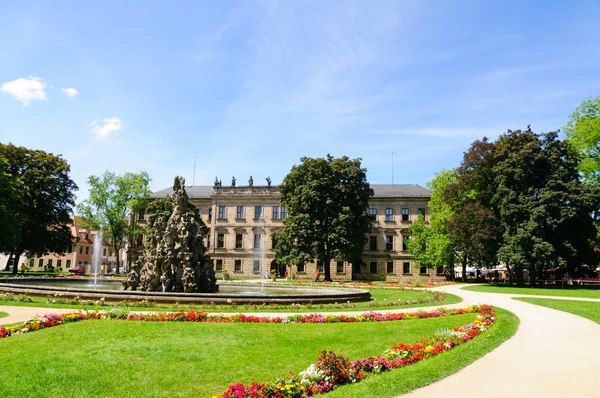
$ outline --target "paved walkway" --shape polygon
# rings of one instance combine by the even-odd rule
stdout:
[[[510,310],[520,318],[521,324],[515,336],[490,353],[449,377],[402,396],[413,398],[462,398],[466,395],[480,395],[486,398],[524,397],[565,398],[600,398],[600,325],[586,319],[563,312],[513,300],[517,295],[485,293],[462,290],[460,285],[436,288],[462,297],[464,301],[447,307],[462,307],[473,304],[490,304]],[[0,306],[0,312],[8,312],[10,317],[0,318],[0,325],[24,321],[38,315],[49,313],[67,313],[75,310],[9,306]],[[276,313],[252,314],[259,316],[284,316],[289,314]],[[383,312],[398,312],[412,311],[416,309],[403,309]],[[555,299],[574,300],[585,300],[574,298],[546,297]],[[600,301],[596,299],[588,299],[585,301]],[[427,310],[432,307],[417,308]],[[366,312],[358,310],[357,314]]]
[[[465,300],[460,305],[481,304],[490,304],[512,311],[520,318],[521,324],[515,336],[487,355],[449,377],[402,396],[404,398],[463,397],[467,395],[479,395],[489,398],[521,397],[568,398],[600,398],[600,325],[586,319],[567,313],[514,300],[511,299],[522,295],[484,293],[462,290],[460,285],[442,287],[438,289],[460,296]]]

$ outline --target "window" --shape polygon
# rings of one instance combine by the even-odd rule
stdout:
[[[262,247],[261,245],[262,235],[258,233],[257,232],[254,236],[254,248],[257,249],[261,248]]]
[[[241,272],[242,270],[242,261],[240,259],[236,259],[234,263],[234,271],[237,272]]]
[[[224,234],[218,234],[217,237],[217,248],[224,248]]]
[[[444,270],[443,266],[439,266],[436,268],[436,272],[438,275],[443,274],[444,274]]]
[[[405,251],[407,250],[407,244],[409,237],[407,236],[403,236],[402,239],[402,250]]]
[[[304,273],[305,271],[305,265],[303,264],[298,264],[297,267],[297,272],[300,273]]]
[[[377,273],[377,262],[370,262],[370,273],[374,274]]]
[[[107,250],[105,247],[103,250],[103,255],[105,258],[107,254]]]
[[[57,266],[59,269],[62,265],[62,261],[63,260],[59,259],[57,261]]]
[[[244,219],[244,206],[237,206],[237,210],[236,217],[238,219]]]
[[[79,254],[83,254],[83,246],[80,246],[79,249]]]
[[[392,262],[387,262],[386,270],[388,274],[393,274],[394,272],[394,263]]]
[[[386,208],[385,211],[385,221],[393,221],[393,209],[391,208]]]
[[[72,260],[68,259],[66,261],[66,268],[70,268],[71,266],[71,261]]]
[[[387,251],[391,251],[394,249],[393,246],[393,236],[387,236],[385,237],[386,241],[386,249]]]
[[[113,251],[112,248],[109,248],[109,256],[112,256],[113,255]]]
[[[287,218],[286,208],[285,206],[281,206],[281,217],[279,218],[283,219]]]
[[[29,267],[33,267],[34,265],[34,259],[32,258],[30,259],[29,260]],[[12,265],[12,260],[11,263]]]
[[[211,237],[209,234],[207,237],[207,249],[209,249],[211,245]]]
[[[210,222],[212,219],[212,209],[213,208],[209,209],[208,216],[208,221]]]
[[[257,220],[261,219],[262,217],[262,206],[255,206],[255,212],[254,219]]]
[[[344,273],[344,262],[342,261],[337,261],[336,264],[336,273]]]
[[[427,267],[421,267],[420,270],[420,274],[427,274]]]
[[[375,208],[370,208],[369,211],[370,216],[372,220],[376,220],[377,213],[377,209]]]
[[[139,212],[139,216],[138,214],[139,220],[144,220],[145,218],[145,209],[140,209]]]
[[[48,267],[52,267],[53,261],[52,259],[48,259],[47,263]]]
[[[273,206],[273,219],[278,219],[279,217],[279,206]]]
[[[260,272],[260,260],[253,260],[253,272],[256,273]]]
[[[216,262],[216,271],[222,271],[223,269],[223,260],[221,259],[217,259]]]
[[[409,209],[407,208],[402,208],[402,221],[409,221]]]
[[[226,206],[219,206],[218,211],[218,218],[221,219],[225,219],[226,217]]]
[[[89,246],[86,246],[85,249],[85,254],[88,255],[89,253]]]
[[[78,265],[81,265],[82,263],[82,262],[80,259],[78,262]]]
[[[324,272],[324,267],[323,262],[319,260],[318,262],[317,260],[317,268],[319,272]]]
[[[369,245],[369,250],[377,250],[377,236],[370,236]]]
[[[68,253],[72,253],[73,252],[73,248],[71,245],[68,249]]]
[[[236,241],[235,248],[238,249],[243,248],[243,234],[236,234]]]
[[[410,274],[411,272],[410,262],[404,262],[403,265],[403,273],[406,274]]]
[[[425,218],[425,208],[418,208],[417,210],[417,214],[419,215],[423,215]]]
[[[88,261],[84,261],[84,265],[87,265],[88,263]]]

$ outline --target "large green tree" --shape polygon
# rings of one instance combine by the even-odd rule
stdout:
[[[137,173],[127,173],[120,175],[107,171],[100,176],[92,176],[88,177],[89,191],[89,198],[83,201],[77,208],[78,213],[88,227],[101,229],[111,242],[111,246],[116,257],[117,266],[115,272],[119,273],[120,261],[120,251],[129,240],[142,232],[133,218],[133,213],[147,205],[146,201],[151,193],[149,187],[150,178],[145,171]]]
[[[453,214],[451,207],[443,200],[448,186],[456,181],[454,170],[441,170],[433,179],[426,184],[431,193],[431,198],[428,204],[430,213],[428,223],[422,215],[409,228],[411,238],[407,242],[407,249],[421,265],[430,268],[444,267],[444,272],[449,280],[453,280],[454,275],[455,251],[455,245],[448,234],[447,225]]]
[[[13,262],[13,273],[17,273],[19,260],[22,254],[30,256],[40,256],[51,252],[56,253],[65,253],[72,244],[72,240],[70,227],[72,211],[74,204],[74,192],[77,188],[76,184],[69,178],[70,166],[60,155],[53,155],[40,150],[34,150],[9,144],[0,144],[0,181],[2,194],[10,195],[0,201],[0,211],[4,213],[2,221],[8,224],[1,226],[3,236],[0,240],[0,252],[12,254]]]
[[[282,205],[287,207],[288,216],[284,221],[284,229],[277,236],[276,256],[279,261],[289,264],[301,264],[314,261],[315,258],[324,264],[325,280],[331,281],[330,270],[330,260],[354,262],[361,258],[367,234],[371,227],[371,220],[368,214],[369,199],[374,193],[366,179],[366,169],[361,167],[361,159],[335,158],[328,154],[326,158],[301,158],[301,165],[295,165],[279,187]]]
[[[571,115],[567,124],[564,129],[569,141],[572,143],[582,156],[582,160],[580,165],[580,169],[585,180],[600,188],[600,96],[583,101]]]

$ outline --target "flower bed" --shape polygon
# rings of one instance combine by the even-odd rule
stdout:
[[[319,282],[296,280],[291,283],[296,285],[315,286],[341,287],[356,288],[367,288],[402,289],[421,288],[443,286],[456,284],[456,282],[450,281],[444,281],[440,282],[434,281],[400,282],[358,281],[347,282],[343,281],[323,282]]]
[[[328,392],[341,385],[357,382],[365,378],[367,373],[378,374],[382,372],[400,368],[425,359],[443,352],[472,339],[492,325],[496,318],[491,306],[483,305],[478,309],[479,315],[473,323],[457,327],[447,333],[443,332],[423,339],[413,344],[399,344],[387,350],[380,356],[373,356],[352,362],[332,351],[319,351],[319,357],[316,363],[311,365],[305,370],[296,375],[290,372],[290,377],[275,379],[266,383],[253,382],[247,386],[241,383],[232,385],[218,397],[223,398],[244,398],[248,397],[265,398],[298,398],[307,397]]]

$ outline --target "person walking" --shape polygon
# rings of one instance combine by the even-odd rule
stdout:
[[[318,268],[316,271],[316,275],[315,282],[319,282],[320,274],[320,272]]]

